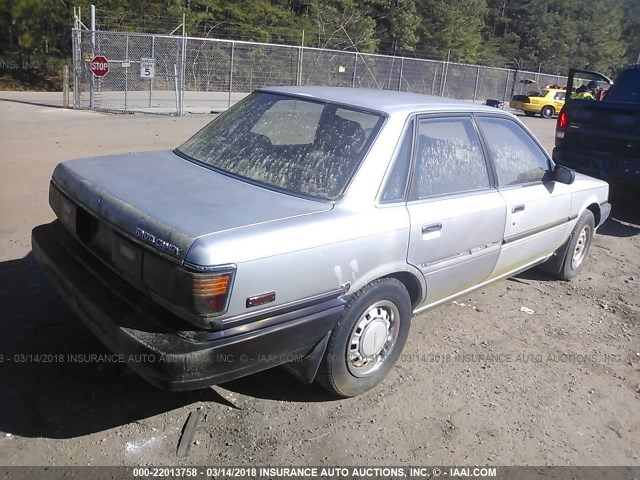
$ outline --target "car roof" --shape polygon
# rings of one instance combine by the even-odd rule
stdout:
[[[453,111],[464,112],[481,112],[494,113],[502,111],[493,107],[474,104],[467,101],[457,100],[436,96],[398,91],[362,88],[357,88],[309,86],[284,86],[282,87],[270,87],[258,89],[261,91],[302,96],[312,99],[344,104],[362,108],[384,112],[389,114],[396,113]]]

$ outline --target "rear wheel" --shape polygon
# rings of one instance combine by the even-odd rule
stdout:
[[[409,295],[403,284],[396,279],[384,278],[372,282],[353,295],[341,318],[332,331],[316,380],[330,391],[342,397],[356,396],[372,388],[382,381],[398,359],[408,336],[412,309]]]
[[[552,118],[555,112],[555,111],[554,107],[550,106],[547,106],[543,107],[540,113],[542,117],[548,119]]]

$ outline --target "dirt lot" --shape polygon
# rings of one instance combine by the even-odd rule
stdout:
[[[210,119],[201,115],[185,117],[119,116],[62,110],[49,105],[58,98],[0,92],[0,116],[0,247],[0,465],[273,464],[341,464],[640,465],[640,216],[638,207],[614,208],[614,217],[599,231],[582,274],[573,283],[558,282],[534,271],[495,284],[414,319],[409,340],[401,360],[382,385],[361,397],[337,401],[318,387],[299,384],[280,368],[194,393],[171,394],[155,389],[116,363],[34,363],[29,353],[108,353],[78,321],[41,276],[30,255],[30,229],[54,218],[47,204],[48,181],[55,164],[68,158],[174,147]],[[175,456],[180,434],[190,412],[201,408],[202,415],[188,459]],[[524,120],[550,149],[555,122],[536,118]],[[534,315],[521,312],[521,306],[534,310]]]

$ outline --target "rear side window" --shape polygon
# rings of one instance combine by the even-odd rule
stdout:
[[[392,169],[387,179],[386,184],[380,199],[381,203],[389,203],[403,201],[405,197],[410,162],[412,150],[414,123],[412,121],[406,131]]]
[[[486,189],[490,188],[489,175],[478,135],[470,117],[454,117],[450,118],[424,118],[419,120],[414,179],[415,177],[417,196],[421,199],[435,196],[453,194]]]
[[[543,177],[549,169],[549,162],[544,152],[521,126],[508,118],[482,117],[478,119],[480,127],[485,138],[496,169],[499,186],[508,186],[542,181]]]

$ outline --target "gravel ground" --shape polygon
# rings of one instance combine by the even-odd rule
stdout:
[[[208,389],[178,394],[156,390],[120,365],[107,362],[33,362],[33,353],[71,354],[109,353],[74,317],[35,267],[30,250],[30,228],[54,218],[47,204],[48,181],[55,164],[66,159],[95,155],[169,148],[180,143],[210,119],[206,116],[168,117],[106,115],[57,109],[58,97],[0,92],[1,187],[0,203],[0,465],[276,464],[283,465],[419,464],[564,465],[640,465],[640,289],[640,217],[638,206],[614,204],[614,216],[598,232],[582,274],[571,283],[559,282],[533,270],[492,285],[413,319],[410,337],[400,361],[381,386],[357,398],[337,401],[319,387],[300,384],[279,368]],[[190,413],[200,409],[201,416],[188,457],[178,457],[176,451],[183,427]],[[524,118],[548,149],[552,148],[554,121]]]

